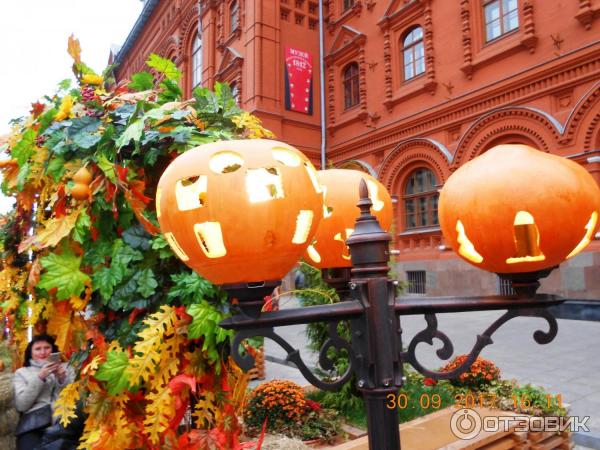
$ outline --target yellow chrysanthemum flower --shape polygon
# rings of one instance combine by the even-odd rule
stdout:
[[[82,76],[81,81],[84,84],[96,85],[100,85],[104,82],[103,77],[95,74],[86,74]]]
[[[56,121],[61,121],[67,118],[72,117],[72,110],[74,102],[72,97],[70,95],[66,95],[62,100],[60,105],[59,110],[55,118]]]

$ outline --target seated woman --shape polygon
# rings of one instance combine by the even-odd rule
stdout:
[[[34,336],[26,348],[23,367],[16,371],[14,378],[15,407],[22,414],[17,429],[17,450],[32,450],[40,445],[45,429],[52,424],[53,420],[51,415],[53,404],[62,389],[73,380],[72,372],[66,364],[48,359],[51,353],[59,351],[53,340],[53,337],[44,334]]]

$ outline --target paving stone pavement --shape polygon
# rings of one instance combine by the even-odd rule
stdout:
[[[600,448],[600,322],[579,321],[558,319],[558,335],[550,344],[540,345],[533,340],[533,333],[537,330],[548,330],[547,322],[540,318],[528,317],[514,319],[503,325],[493,336],[494,343],[484,349],[481,355],[495,362],[502,372],[501,376],[506,379],[514,378],[521,384],[530,383],[544,387],[549,394],[561,395],[563,403],[568,403],[571,408],[571,415],[591,417],[587,422],[591,432],[582,434],[599,438],[593,448]],[[454,354],[468,353],[475,343],[477,334],[481,333],[501,315],[501,311],[438,314],[438,329],[446,333],[454,345]],[[265,345],[267,379],[282,378],[289,379],[303,385],[309,384],[296,368],[280,364],[285,358],[285,351],[268,339]],[[276,330],[295,347],[299,348],[306,364],[314,368],[318,357],[306,348],[305,325],[285,326]],[[439,341],[434,341],[434,345],[420,344],[417,353],[418,359],[426,367],[435,369],[446,363],[437,358],[435,351],[442,346]],[[405,348],[414,335],[427,326],[422,316],[402,316],[403,342]],[[281,301],[281,308],[298,307],[298,302],[293,297]]]

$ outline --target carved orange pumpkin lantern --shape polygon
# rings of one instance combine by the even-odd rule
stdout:
[[[334,169],[318,171],[318,179],[324,190],[323,218],[319,225],[317,232],[311,244],[304,255],[306,261],[318,268],[336,268],[351,267],[351,261],[349,251],[345,241],[353,232],[356,220],[361,213],[357,205],[359,199],[359,187],[361,180],[365,179],[368,189],[370,198],[373,204],[372,213],[377,217],[382,228],[386,231],[390,229],[392,218],[392,205],[391,198],[385,187],[371,175],[356,170]]]
[[[578,253],[591,241],[597,229],[600,212],[600,189],[590,174],[578,164],[564,158],[541,152],[525,145],[498,145],[461,167],[447,180],[441,192],[439,204],[439,219],[445,239],[462,258],[479,268],[498,273],[534,272],[555,266]]]
[[[214,284],[227,284],[257,282],[280,279],[291,269],[312,239],[322,215],[322,189],[317,179],[317,173],[310,161],[298,150],[282,142],[256,139],[224,141],[199,146],[177,157],[164,172],[159,182],[156,197],[157,212],[162,232],[173,250],[182,261]]]

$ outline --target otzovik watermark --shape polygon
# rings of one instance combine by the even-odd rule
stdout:
[[[454,435],[460,439],[465,440],[473,439],[481,432],[515,431],[518,432],[539,431],[562,432],[567,430],[571,432],[580,431],[590,431],[586,424],[590,417],[569,416],[561,417],[557,416],[537,417],[523,415],[501,416],[489,416],[483,417],[473,409],[463,408],[456,411],[452,416],[450,426]]]

